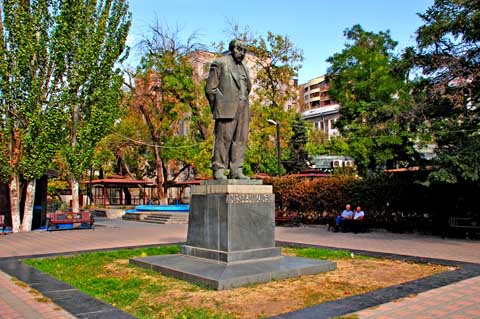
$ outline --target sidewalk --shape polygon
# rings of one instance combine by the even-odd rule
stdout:
[[[453,239],[444,239],[432,236],[413,234],[398,234],[386,232],[380,232],[360,233],[356,234],[350,233],[341,233],[327,232],[325,228],[321,227],[277,227],[276,232],[276,240],[341,248],[363,250],[403,255],[451,260],[476,263],[480,263],[480,241]]]
[[[74,317],[44,297],[36,291],[18,284],[9,276],[0,271],[0,319],[18,319],[22,318],[29,319],[59,319],[63,318],[67,319],[76,317]]]
[[[466,280],[443,287],[419,294],[413,297],[401,299],[397,301],[384,304],[380,306],[364,310],[356,313],[359,319],[372,319],[376,318],[387,319],[403,319],[407,318],[430,319],[444,318],[461,319],[469,319],[480,318],[480,277],[476,277],[471,279]]]
[[[0,257],[23,256],[88,250],[182,242],[186,240],[187,225],[162,225],[114,220],[98,221],[96,230],[88,230],[18,233],[0,237]],[[277,227],[276,232],[276,240],[350,249],[355,249],[451,260],[480,264],[480,241],[443,239],[435,237],[410,234],[374,233],[359,234],[326,232],[324,228],[296,227]],[[480,277],[475,277],[398,301],[390,302],[380,306],[358,312],[359,318],[480,318],[479,300],[480,296]],[[49,310],[43,310],[46,305],[32,298],[19,299],[16,295],[20,292],[28,297],[30,288],[23,288],[15,285],[7,275],[0,271],[0,319],[13,318],[70,318],[63,310],[51,311],[57,307],[51,303]],[[425,304],[431,308],[417,308],[416,306]],[[456,293],[459,297],[455,298],[451,293]],[[418,309],[426,309],[424,313]]]

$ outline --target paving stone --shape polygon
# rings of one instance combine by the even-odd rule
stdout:
[[[448,312],[447,318],[480,318],[479,300],[480,296],[480,241],[443,239],[430,236],[411,234],[372,233],[360,234],[326,232],[324,228],[288,227],[276,227],[276,239],[286,242],[294,242],[298,245],[313,245],[352,250],[356,253],[368,251],[367,254],[420,262],[430,262],[459,267],[458,270],[423,279],[412,286],[423,290],[414,297],[389,303],[389,298],[396,296],[388,292],[362,296],[366,300],[347,299],[350,305],[340,303],[329,305],[329,315],[334,316],[345,314],[345,309],[353,309],[352,305],[358,304],[365,307],[378,305],[365,311],[366,317],[357,309],[350,311],[362,314],[359,318],[379,318],[384,315],[393,318],[415,318],[419,313],[401,317],[393,316],[395,306],[407,301],[416,302],[426,300],[434,301],[438,299],[437,305],[460,305],[461,309]],[[185,225],[157,225],[111,220],[103,221],[104,227],[99,227],[94,231],[87,230],[9,234],[0,238],[0,270],[9,274],[18,266],[16,258],[7,258],[15,256],[49,255],[94,250],[107,250],[117,247],[130,247],[185,242],[187,229]],[[20,274],[31,280],[31,284],[40,291],[44,288],[54,293],[55,283],[42,286],[44,277],[38,276],[27,269],[19,269]],[[80,318],[121,318],[128,315],[112,307],[112,310],[101,313],[82,313]],[[0,281],[3,291],[16,298],[26,306],[32,307],[27,303],[33,300],[21,299],[17,296],[28,296],[28,288],[23,291],[13,284],[7,290]],[[307,309],[303,314],[309,317],[302,317],[297,313],[283,314],[274,318],[324,318],[317,315],[321,305]],[[444,301],[439,300],[452,290],[456,292],[465,292],[463,298]],[[7,309],[0,294],[0,311]],[[391,313],[385,313],[381,310],[388,305]],[[392,291],[404,291],[408,290],[403,287]],[[58,288],[67,288],[60,282]]]

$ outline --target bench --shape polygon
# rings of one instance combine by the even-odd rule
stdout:
[[[64,229],[86,229],[84,228],[93,229],[94,227],[94,216],[89,212],[71,213],[73,212],[57,212],[53,213],[48,213],[47,218],[46,227],[48,231]]]
[[[339,232],[345,232],[364,233],[369,232],[369,226],[366,222],[366,218],[365,217],[361,220],[359,221],[347,220],[342,221],[338,227],[336,225],[336,215],[334,218],[330,217],[327,221],[327,231]]]
[[[275,210],[275,225],[278,225],[284,223],[288,224],[299,225],[300,221],[299,214],[296,212],[287,212],[279,210]]]
[[[0,215],[0,226],[2,229],[3,236],[4,235],[6,235],[6,229],[7,225],[6,224],[5,217],[4,215]]]
[[[449,234],[461,232],[464,236],[468,237],[472,237],[480,233],[480,224],[477,220],[473,218],[463,217],[449,217],[448,224],[448,232]]]

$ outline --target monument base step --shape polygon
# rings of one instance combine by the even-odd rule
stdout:
[[[130,263],[146,269],[157,271],[163,274],[218,290],[224,290],[256,283],[261,283],[276,280],[307,275],[311,275],[336,269],[336,263],[328,261],[297,257],[285,256],[263,259],[254,259],[249,261],[233,263],[218,262],[207,259],[176,254],[176,255],[153,256],[130,259]]]
[[[210,259],[217,262],[224,262],[228,263],[237,262],[242,262],[254,259],[281,257],[281,248],[277,247],[273,247],[229,252],[225,251],[208,249],[186,245],[182,245],[180,248],[180,253],[187,256],[205,258]]]

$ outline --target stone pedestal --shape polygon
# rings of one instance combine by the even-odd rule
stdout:
[[[274,196],[271,185],[262,185],[262,180],[216,180],[212,181],[204,181],[201,185],[192,187],[187,243],[181,247],[181,255],[158,256],[132,259],[129,261],[144,268],[156,270],[162,273],[217,289],[227,289],[248,284],[309,274],[335,269],[336,265],[332,262],[292,257],[282,257],[280,249],[275,246]]]
[[[262,185],[260,180],[245,181],[231,180],[224,181],[208,181],[201,185],[192,188],[191,208],[190,212],[187,244],[181,247],[181,253],[185,255],[206,258],[227,263],[262,258],[280,257],[280,249],[275,247],[274,232],[275,227],[273,209],[274,211],[274,196],[271,185]]]

